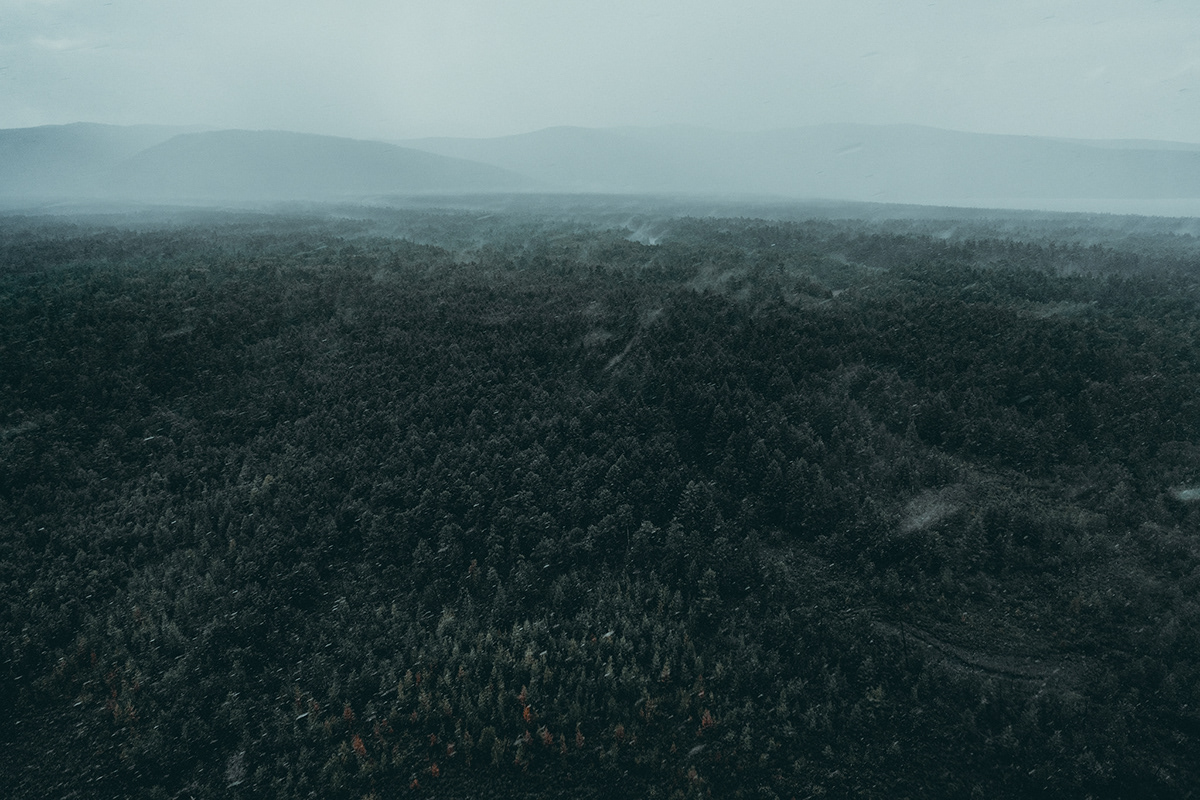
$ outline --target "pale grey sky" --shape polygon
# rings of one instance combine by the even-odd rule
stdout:
[[[688,124],[735,130],[758,130],[828,122],[913,123],[970,131],[1092,138],[1151,138],[1200,142],[1200,1],[1188,0],[737,0],[214,0],[0,0],[0,128],[71,122],[201,124],[223,127],[274,128],[370,138],[446,135],[485,136],[524,132],[554,125],[596,126]]]

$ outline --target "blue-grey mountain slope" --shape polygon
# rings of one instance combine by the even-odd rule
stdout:
[[[35,201],[68,198],[93,197],[103,192],[103,186],[113,168],[137,153],[193,129],[161,126],[121,126],[86,123],[0,130],[0,200],[22,199]]]
[[[575,127],[553,127],[529,133],[488,139],[473,139],[448,137],[407,140],[400,144],[434,153],[490,163],[531,177],[560,190],[580,192],[622,192],[627,193],[722,190],[726,187],[712,185],[696,167],[693,159],[672,152],[671,142],[654,140],[615,129],[594,129]]]
[[[914,126],[843,125],[816,126],[757,133],[733,133],[686,127],[593,129],[554,128],[523,135],[486,139],[419,139],[404,144],[436,153],[495,164],[570,191],[700,193],[928,203],[998,199],[1075,198],[1155,199],[1200,197],[1200,145],[1164,142],[1060,140],[1041,137],[974,134]]]
[[[277,131],[251,131],[231,130],[180,135],[137,154],[114,169],[108,188],[116,195],[154,200],[211,201],[315,200],[360,197],[369,195],[517,191],[529,189],[533,182],[498,167],[428,153],[380,142]]]
[[[127,127],[81,123],[70,125],[0,130],[0,203],[9,207],[65,201],[181,202],[203,204],[303,200],[337,200],[392,195],[512,192],[537,188],[534,182],[500,168],[379,142],[278,131],[215,131],[149,126]]]
[[[1081,199],[1151,204],[1177,200],[1200,203],[1200,144],[1146,141],[1097,141],[973,134],[913,126],[825,125],[756,133],[734,133],[687,127],[589,129],[563,127],[492,139],[425,139],[391,143],[276,131],[215,131],[147,126],[124,127],[83,124],[0,130],[0,205],[15,206],[75,199],[214,204],[300,200],[341,200],[394,195],[477,194],[535,191],[845,200],[942,205],[1005,205],[1037,208],[1038,201]]]

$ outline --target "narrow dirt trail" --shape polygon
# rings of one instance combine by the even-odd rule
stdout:
[[[925,655],[963,670],[1030,685],[1044,685],[1052,683],[1067,687],[1076,685],[1082,680],[1087,664],[1086,659],[1080,656],[1054,655],[1027,656],[1007,654],[996,654],[952,644],[919,627],[907,623],[893,624],[875,620],[871,625],[878,631],[901,639],[907,647],[924,651]]]

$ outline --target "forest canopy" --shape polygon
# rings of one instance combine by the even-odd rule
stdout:
[[[0,218],[0,706],[4,711],[0,792],[6,796],[283,797],[643,796],[648,797],[1185,797],[1200,781],[1200,239],[1181,220],[963,215],[852,219],[833,213],[712,217],[599,204],[567,208],[513,206],[308,209],[287,213]]]

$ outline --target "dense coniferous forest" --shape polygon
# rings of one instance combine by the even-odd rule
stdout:
[[[927,219],[876,221],[553,213],[429,208],[162,217],[0,217],[0,793],[7,797],[1075,797],[1188,798],[1200,781],[1200,239],[1174,221]]]

